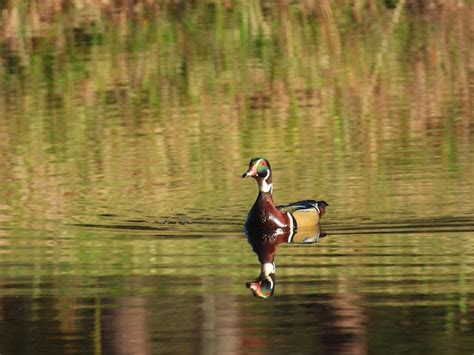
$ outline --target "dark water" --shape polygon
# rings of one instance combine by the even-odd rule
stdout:
[[[472,3],[465,1],[434,2],[429,7],[420,1],[373,1],[330,1],[280,2],[164,2],[159,5],[138,1],[126,6],[113,2],[108,5],[35,6],[21,2],[2,5],[0,60],[0,354],[11,354],[303,353],[338,354],[472,354],[474,350],[474,215],[473,50]],[[279,203],[321,197],[330,203],[321,226],[328,235],[313,244],[281,244],[277,252],[277,284],[274,295],[265,301],[254,297],[244,284],[258,276],[261,267],[243,232],[243,222],[258,192],[254,182],[240,179],[252,156],[265,156],[272,162],[275,201]]]

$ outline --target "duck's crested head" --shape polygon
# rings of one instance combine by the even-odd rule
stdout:
[[[249,163],[249,167],[247,171],[242,175],[242,178],[251,177],[255,178],[257,180],[259,187],[259,191],[268,193],[272,191],[272,174],[270,165],[267,159],[261,157],[257,157],[251,159]]]
[[[246,287],[250,289],[255,297],[266,299],[270,297],[274,294],[275,284],[276,286],[275,265],[272,263],[266,263],[261,265],[262,269],[261,273],[257,279],[252,282],[246,283]]]
[[[260,157],[255,157],[250,160],[248,170],[242,176],[243,178],[248,177],[267,179],[270,177],[271,173],[271,168],[269,163],[267,159]]]

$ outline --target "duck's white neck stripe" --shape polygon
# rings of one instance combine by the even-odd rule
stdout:
[[[271,183],[269,184],[268,185],[267,180],[270,175],[270,170],[267,170],[267,173],[265,177],[264,178],[256,179],[258,180],[259,190],[262,192],[266,192],[266,193],[270,192],[271,194],[273,187],[273,186]]]
[[[273,263],[263,263],[261,267],[261,273],[265,278],[266,280],[270,282],[271,286],[271,289],[273,289],[273,281],[270,275],[276,271],[275,268],[275,264]]]
[[[266,181],[266,179],[259,179],[258,182],[259,187],[259,191],[267,193],[270,192],[271,194],[273,187],[274,186],[270,183],[269,185]]]
[[[262,273],[266,278],[270,276],[271,273],[275,273],[275,265],[272,263],[271,263],[268,262],[261,265],[261,271]]]

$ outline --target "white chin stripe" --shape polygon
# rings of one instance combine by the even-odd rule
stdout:
[[[273,187],[272,184],[268,184],[265,179],[259,179],[258,182],[259,186],[259,190],[262,192],[271,192]]]
[[[270,275],[270,274],[275,272],[275,268],[273,263],[264,263],[261,268],[262,270],[262,272],[266,278]]]
[[[270,170],[267,170],[267,173],[265,177],[260,179],[258,179],[259,189],[260,191],[265,192],[272,192],[272,188],[273,188],[272,184],[268,184],[267,181],[267,180],[270,175]]]

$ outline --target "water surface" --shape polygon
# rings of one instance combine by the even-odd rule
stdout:
[[[474,8],[468,1],[449,1],[429,6],[414,0],[399,3],[373,0],[360,7],[348,2],[224,2],[164,3],[159,6],[139,2],[123,8],[118,4],[36,8],[21,2],[3,5],[0,33],[0,354],[22,354],[285,353],[384,353],[471,354],[474,350],[474,238],[474,170],[472,65],[474,33],[470,24]],[[243,222],[257,194],[256,183],[239,178],[252,156],[266,156],[272,163],[275,201],[281,203],[317,197],[330,202],[321,227],[329,235],[313,245],[281,244],[277,253],[277,284],[273,298],[255,299],[244,284],[257,276],[261,267],[243,232]]]

